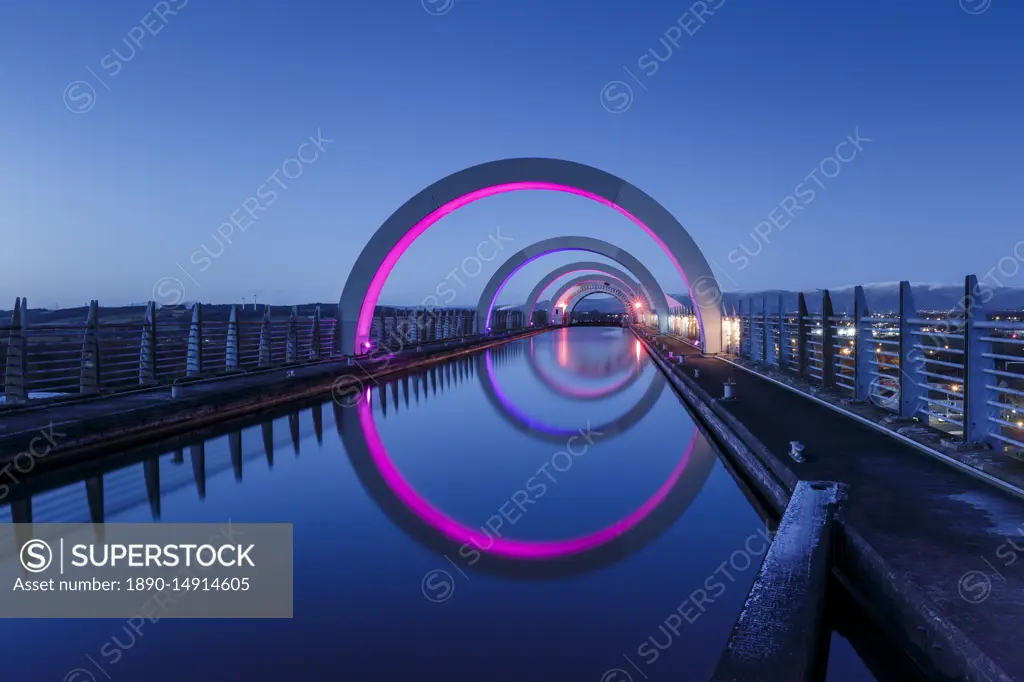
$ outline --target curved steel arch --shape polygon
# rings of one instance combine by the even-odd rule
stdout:
[[[644,289],[625,272],[610,265],[593,261],[583,261],[559,267],[541,278],[537,285],[526,298],[526,321],[532,325],[532,314],[537,302],[542,294],[553,282],[566,275],[589,271],[599,272],[619,281],[627,287],[635,297],[645,296],[650,306],[652,302]]]
[[[601,288],[597,288],[581,287],[579,290],[572,293],[565,305],[565,312],[562,313],[562,319],[567,314],[572,314],[575,310],[575,306],[582,304],[584,299],[595,294],[610,294],[611,292],[605,291]],[[626,309],[626,314],[633,312],[630,308],[630,303],[618,298],[618,302],[622,303]]]
[[[456,172],[424,189],[396,210],[373,235],[360,253],[348,277],[339,302],[341,350],[360,354],[366,350],[374,310],[387,277],[406,249],[433,224],[459,208],[482,198],[512,191],[536,190],[559,191],[585,197],[612,208],[645,230],[666,254],[682,277],[695,304],[700,326],[702,350],[707,353],[721,352],[721,290],[708,263],[685,228],[657,201],[621,178],[593,167],[565,160],[545,158],[515,158],[489,162]],[[668,316],[658,309],[655,300],[661,330],[667,330]],[[487,326],[486,315],[477,322],[482,330]],[[648,292],[657,299],[657,293],[649,287]],[[499,251],[501,245],[492,239]]]
[[[629,307],[632,301],[625,301],[617,296],[613,288],[599,285],[584,285],[571,293],[567,301],[563,315],[573,313],[576,306],[586,298],[595,294],[610,294],[616,297],[626,308],[626,314],[630,314],[635,311]]]
[[[615,261],[633,273],[652,298],[655,311],[659,313],[659,328],[663,333],[667,331],[668,309],[667,298],[654,276],[640,261],[626,251],[608,242],[594,238],[581,236],[566,236],[542,240],[524,248],[508,258],[492,276],[485,286],[477,307],[478,332],[487,333],[490,329],[490,319],[497,297],[510,278],[524,266],[542,256],[552,253],[568,250],[586,251],[604,256]]]
[[[548,315],[550,320],[554,319],[555,310],[559,305],[565,295],[574,289],[586,284],[595,283],[605,284],[604,280],[593,275],[583,275],[569,281],[557,290],[555,295],[550,299]],[[627,307],[627,313],[631,313],[633,300],[632,296],[623,289],[608,283],[600,293],[607,293],[614,296]]]

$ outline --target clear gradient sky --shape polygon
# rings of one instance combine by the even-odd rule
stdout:
[[[326,1],[122,0],[106,3],[40,0],[6,3],[0,30],[0,175],[3,179],[0,308],[25,295],[33,306],[77,305],[93,297],[108,305],[150,300],[161,277],[182,280],[186,300],[240,301],[242,296],[276,304],[338,299],[350,266],[371,234],[397,207],[429,183],[467,166],[503,157],[550,156],[585,162],[621,176],[663,203],[686,226],[715,268],[724,289],[811,288],[896,280],[957,283],[969,272],[984,276],[1024,238],[1019,198],[1024,187],[1024,4],[1016,0],[789,0],[707,0],[703,3],[650,0],[347,0]],[[582,233],[619,244],[647,263],[669,293],[683,290],[681,279],[641,230],[613,211],[573,196],[536,192],[490,197],[440,221],[404,255],[384,290],[384,303],[416,304],[499,229],[509,253],[545,237]],[[275,200],[223,250],[211,235],[278,171]],[[501,302],[520,302],[542,273],[590,254],[551,256],[530,265],[509,284]],[[473,304],[499,257],[474,278],[458,270],[457,304]],[[281,166],[317,131],[335,142],[304,148],[300,177],[285,180]],[[871,141],[839,150],[850,161],[820,163],[855,133]],[[772,217],[784,226],[758,238],[754,227]],[[787,220],[778,208],[789,196],[802,204]],[[1024,285],[1024,271],[1005,284]]]

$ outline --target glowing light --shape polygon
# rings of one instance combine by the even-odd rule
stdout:
[[[689,290],[690,286],[689,279],[672,252],[657,234],[641,220],[614,202],[592,192],[567,185],[540,181],[528,181],[499,184],[475,190],[455,199],[436,209],[421,220],[401,238],[387,255],[374,275],[364,297],[356,325],[356,340],[369,335],[375,307],[386,280],[402,255],[426,230],[445,216],[469,204],[484,198],[508,192],[531,190],[557,191],[581,196],[613,209],[627,218],[646,232],[670,259]],[[490,319],[490,308],[486,319],[481,321],[486,325]]]
[[[640,301],[636,301],[634,304],[634,306],[636,309],[640,309],[642,307],[642,303]]]
[[[676,467],[658,490],[634,512],[608,527],[584,537],[564,540],[544,541],[518,540],[500,537],[495,538],[480,529],[464,526],[432,505],[406,481],[388,455],[374,421],[373,411],[364,403],[357,407],[359,420],[370,455],[383,479],[399,499],[420,518],[452,540],[461,543],[471,543],[482,551],[500,556],[529,560],[552,559],[580,553],[608,543],[623,535],[653,513],[683,477],[701,433],[695,428]]]

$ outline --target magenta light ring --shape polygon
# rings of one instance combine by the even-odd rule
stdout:
[[[470,192],[434,210],[422,219],[402,237],[387,255],[377,270],[365,294],[357,322],[354,353],[360,355],[359,345],[368,338],[374,311],[381,292],[388,277],[402,255],[427,229],[444,217],[458,209],[483,198],[509,192],[531,190],[559,191],[587,198],[614,209],[640,227],[653,239],[668,257],[690,291],[690,282],[675,256],[660,238],[643,222],[618,204],[594,193],[574,187],[556,183],[531,181],[499,184]],[[494,304],[492,299],[486,320],[478,321],[480,331],[484,332],[490,325],[491,312]],[[700,324],[700,307],[694,307]],[[506,279],[498,289],[499,293],[509,279]]]
[[[514,559],[546,560],[578,554],[611,542],[637,525],[654,511],[685,473],[700,433],[696,425],[679,462],[666,481],[652,496],[630,515],[610,526],[587,536],[567,540],[545,541],[530,541],[505,538],[493,538],[481,530],[465,526],[434,507],[407,482],[389,457],[376,426],[372,408],[368,401],[360,401],[357,408],[360,423],[370,454],[383,478],[399,499],[424,521],[455,542],[473,545],[481,551]]]

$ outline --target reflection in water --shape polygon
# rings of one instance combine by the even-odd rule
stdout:
[[[133,680],[309,679],[342,676],[355,680],[478,679],[498,680],[597,680],[622,654],[647,667],[634,649],[763,525],[653,364],[623,329],[575,328],[510,343],[372,386],[356,407],[302,403],[33,479],[11,489],[0,518],[20,522],[293,522],[295,526],[295,619],[274,621],[177,621],[164,618],[138,636],[109,621],[20,621],[0,646],[12,679],[61,680],[71,670],[85,667],[98,679]],[[708,679],[757,569],[731,575],[728,589],[712,602],[703,602],[701,619],[676,637],[644,675],[656,679]],[[455,595],[441,606],[425,599],[425,575],[450,577]],[[17,540],[0,545],[0,561],[17,561]],[[18,527],[24,538],[45,536],[45,527]],[[112,632],[122,644],[117,659],[108,655]],[[23,656],[33,647],[47,646],[47,656]],[[591,424],[592,445],[579,434]]]
[[[370,402],[357,405],[358,421],[344,419],[343,408],[336,406],[336,422],[354,469],[369,493],[393,521],[418,541],[445,556],[454,553],[475,565],[482,557],[487,557],[481,568],[517,571],[526,576],[546,576],[589,570],[626,556],[626,548],[637,552],[683,512],[700,490],[716,461],[715,453],[694,425],[678,463],[658,490],[634,512],[593,534],[568,540],[540,542],[522,541],[503,538],[495,529],[484,526],[478,529],[466,527],[431,505],[402,476],[390,458],[377,430]],[[641,410],[632,409],[626,416],[593,429],[562,432],[559,439],[566,450],[556,452],[566,458],[584,456],[588,447],[627,430],[645,415],[664,388],[664,377],[656,372],[652,386],[640,403]],[[517,408],[504,398],[497,398],[496,409],[519,428],[521,423]],[[553,429],[543,426],[537,429],[522,423],[526,429],[548,441]],[[486,354],[488,369],[479,376],[492,378],[491,352],[478,356],[478,365]],[[673,513],[654,516],[662,504],[669,504]],[[548,566],[529,565],[520,562],[533,560],[554,562]],[[502,565],[490,560],[494,557],[515,561]],[[535,503],[523,490],[523,504]],[[485,388],[492,385],[492,381],[484,381]],[[649,520],[658,522],[643,526]]]

